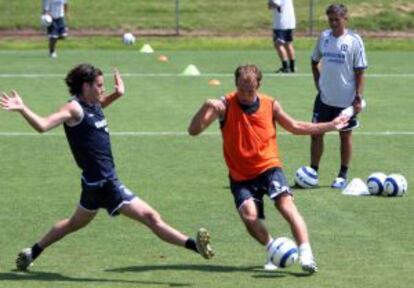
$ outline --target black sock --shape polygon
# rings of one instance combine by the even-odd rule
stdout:
[[[316,165],[311,165],[309,166],[317,172],[319,167]]]
[[[347,177],[348,167],[343,165],[341,165],[340,170],[338,176],[339,177],[346,179]]]
[[[194,239],[189,238],[185,243],[185,248],[190,249],[188,250],[193,250],[194,252],[199,253],[199,251],[197,249],[196,243]]]
[[[33,245],[31,249],[32,253],[32,259],[34,260],[42,253],[44,249],[42,248],[41,248],[37,243]]]
[[[282,68],[285,70],[289,69],[288,68],[288,62],[286,61],[282,61]]]
[[[295,72],[295,61],[296,60],[292,59],[290,60],[289,61],[289,65],[291,72]]]

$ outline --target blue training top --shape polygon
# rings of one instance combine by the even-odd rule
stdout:
[[[70,126],[64,122],[64,127],[66,136],[73,155],[77,164],[82,171],[83,178],[89,182],[94,182],[115,177],[115,166],[112,154],[109,132],[106,120],[100,105],[92,104],[88,104],[75,97],[70,101],[77,101],[83,110],[83,119],[76,125]]]

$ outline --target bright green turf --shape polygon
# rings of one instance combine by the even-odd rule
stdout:
[[[13,259],[21,248],[31,245],[58,219],[69,216],[79,199],[79,173],[69,152],[67,143],[60,127],[49,136],[0,136],[1,174],[0,287],[14,288],[27,287],[183,287],[360,287],[368,288],[411,287],[413,280],[413,213],[412,190],[403,198],[361,197],[348,197],[326,187],[336,175],[338,163],[338,140],[335,134],[326,136],[326,150],[321,167],[321,189],[295,192],[296,203],[307,221],[320,272],[313,277],[304,277],[298,266],[272,273],[261,270],[265,255],[263,249],[248,236],[237,215],[228,187],[225,167],[222,158],[220,137],[215,134],[192,138],[188,136],[112,136],[113,149],[120,178],[127,186],[158,209],[168,222],[192,236],[198,227],[205,226],[211,230],[217,257],[208,262],[190,252],[164,244],[142,226],[122,218],[110,219],[103,210],[88,228],[68,237],[46,251],[36,262],[30,273],[15,273]],[[218,97],[233,88],[232,72],[238,64],[248,62],[258,63],[265,73],[262,90],[277,97],[285,109],[300,120],[308,120],[315,92],[309,72],[309,51],[298,51],[298,75],[288,77],[268,75],[277,65],[273,51],[206,51],[164,52],[171,60],[167,63],[159,63],[156,58],[160,54],[144,55],[134,51],[62,51],[56,60],[48,59],[43,51],[0,51],[1,74],[53,74],[49,77],[35,78],[0,77],[0,90],[17,89],[32,108],[43,115],[53,111],[67,99],[67,92],[62,80],[67,70],[79,62],[89,61],[103,68],[106,73],[106,89],[112,90],[111,68],[116,65],[123,73],[165,73],[178,74],[190,63],[196,64],[202,73],[225,73],[225,75],[193,77],[171,76],[126,76],[127,93],[124,98],[105,111],[112,132],[133,131],[161,131],[184,132],[192,115],[205,98]],[[350,176],[364,179],[373,171],[399,172],[405,175],[411,189],[414,178],[413,135],[360,135],[365,132],[406,131],[413,133],[412,94],[414,52],[369,52],[370,65],[365,94],[369,106],[361,116],[361,126],[355,135],[355,146]],[[279,138],[286,173],[291,183],[293,173],[299,166],[308,164],[309,138],[281,134]],[[19,115],[0,111],[0,132],[33,132]],[[267,201],[268,226],[274,236],[290,235],[288,227]],[[212,77],[221,80],[222,86],[212,87],[207,84]],[[218,132],[216,124],[208,132]]]

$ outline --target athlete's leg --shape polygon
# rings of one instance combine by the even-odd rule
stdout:
[[[295,58],[295,53],[294,48],[292,42],[286,42],[285,44],[284,42],[284,47],[286,52],[287,58],[290,60],[294,60]]]
[[[87,225],[95,216],[97,212],[93,212],[87,211],[78,206],[71,218],[58,221],[41,240],[30,248],[26,248],[21,251],[18,255],[16,259],[16,266],[18,270],[22,271],[26,271],[27,269],[32,263],[43,251],[47,247],[58,241],[68,234],[73,232]]]
[[[341,164],[342,166],[349,167],[349,164],[351,160],[352,154],[352,130],[347,130],[349,131],[340,131],[339,136],[340,134],[340,144]]]
[[[189,237],[180,232],[164,222],[159,213],[148,204],[144,201],[138,198],[134,198],[131,203],[123,205],[118,212],[130,218],[138,221],[144,224],[148,227],[161,239],[169,243],[179,246],[184,246]]]
[[[247,230],[252,237],[264,246],[268,244],[271,239],[271,235],[269,233],[267,229],[259,218],[258,215],[258,210],[254,202],[253,198],[249,198],[243,202],[239,209],[239,214]]]
[[[308,232],[306,224],[303,218],[297,209],[294,203],[291,195],[287,193],[283,193],[276,198],[275,205],[280,213],[289,224],[293,235],[299,247],[299,253],[300,263],[303,270],[312,273],[316,272],[318,269],[315,261],[313,255],[312,250],[310,245]]]
[[[55,38],[51,37],[49,39],[49,51],[50,55],[54,55],[52,54],[56,52],[56,46],[58,39],[59,38]]]
[[[275,44],[275,48],[280,59],[283,63],[283,61],[287,61],[288,57],[287,51],[283,42],[277,41]]]
[[[214,256],[214,252],[210,245],[210,233],[205,229],[201,227],[198,231],[195,239],[189,237],[164,222],[157,211],[144,201],[138,198],[133,198],[131,202],[122,206],[119,210],[120,213],[130,218],[138,221],[144,224],[152,230],[154,234],[164,241],[168,243],[186,248],[200,254],[203,258],[208,259],[212,258]]]
[[[88,211],[78,206],[75,211],[71,218],[58,221],[49,231],[37,244],[43,249],[58,241],[67,235],[80,229],[84,227],[90,223],[94,218],[98,212],[92,211]]]
[[[286,42],[284,45],[287,55],[288,60],[289,58],[289,67],[292,73],[296,71],[295,62],[295,51],[292,42]]]
[[[311,138],[311,166],[316,167],[318,167],[324,150],[324,134],[319,134],[321,135],[312,135]]]
[[[299,245],[303,243],[309,242],[308,231],[305,222],[303,218],[297,209],[294,203],[291,195],[287,193],[284,193],[279,196],[275,202],[275,206],[280,213],[289,224],[293,235]]]

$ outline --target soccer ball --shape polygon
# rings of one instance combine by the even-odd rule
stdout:
[[[48,14],[44,14],[40,16],[42,17],[41,18],[40,21],[42,26],[44,27],[48,27],[52,24],[52,20],[53,20],[51,16]]]
[[[279,237],[273,241],[268,249],[268,256],[271,262],[279,268],[283,268],[288,267],[294,264],[298,259],[298,248],[295,242],[290,239],[286,237]]]
[[[318,173],[312,168],[307,166],[303,166],[298,169],[295,175],[294,180],[297,185],[298,186],[302,188],[312,188],[318,185]]]
[[[400,174],[391,174],[385,179],[384,188],[384,196],[388,196],[392,197],[397,196],[403,196],[406,192],[408,187],[406,179]]]
[[[387,177],[387,175],[381,172],[376,172],[369,175],[369,177],[367,179],[367,186],[370,194],[373,195],[379,195],[383,193],[384,189],[384,184],[385,180]]]
[[[131,45],[135,43],[135,36],[131,33],[125,33],[123,36],[123,43],[127,45]]]

